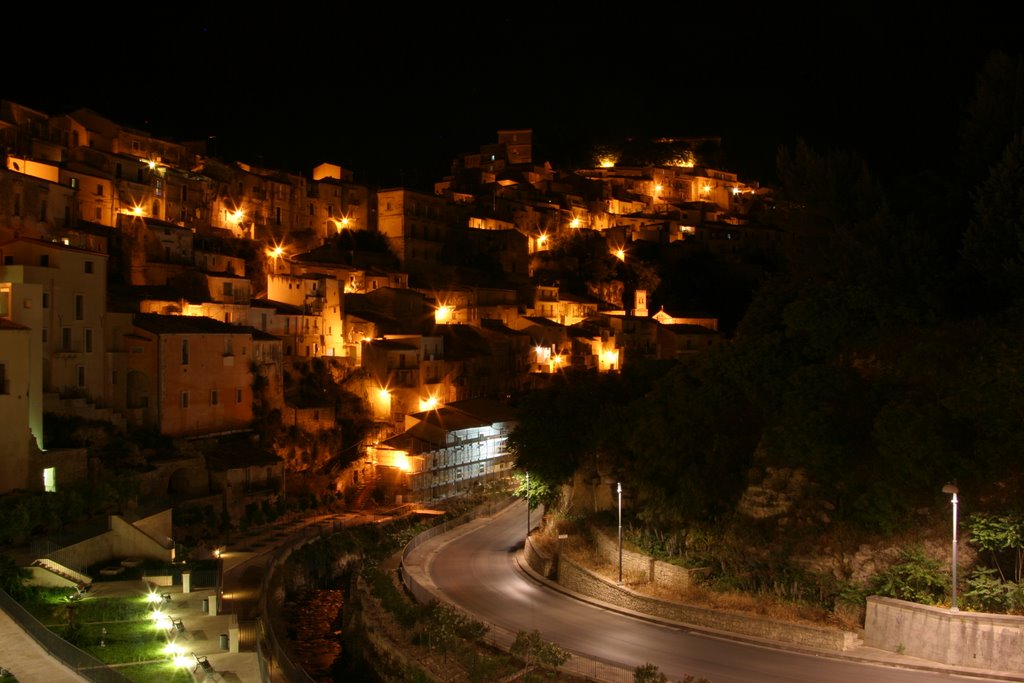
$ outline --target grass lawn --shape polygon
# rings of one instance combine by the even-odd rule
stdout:
[[[184,668],[174,666],[165,649],[169,642],[168,631],[157,628],[149,616],[150,608],[143,597],[88,597],[69,603],[66,590],[36,590],[23,604],[32,614],[55,633],[106,664],[115,665],[122,674],[139,683],[187,683],[192,681],[190,671],[194,662]],[[68,623],[70,611],[74,611],[74,625],[69,628]],[[0,683],[7,683],[8,679],[0,679]]]
[[[177,667],[169,662],[151,663],[117,667],[119,672],[137,683],[192,683],[191,667]]]

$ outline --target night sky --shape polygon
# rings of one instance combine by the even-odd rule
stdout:
[[[428,188],[448,171],[452,157],[495,140],[498,128],[533,128],[536,160],[563,166],[586,162],[589,141],[620,136],[722,136],[729,167],[746,178],[771,181],[776,149],[802,136],[816,146],[859,151],[880,176],[946,163],[956,146],[959,120],[972,95],[975,73],[994,48],[1018,55],[1024,31],[1009,23],[939,25],[896,22],[876,11],[839,10],[815,24],[768,15],[740,21],[725,12],[713,22],[694,23],[653,11],[648,16],[566,22],[518,7],[514,19],[438,25],[445,6],[396,22],[385,15],[398,5],[371,15],[306,12],[302,18],[247,21],[164,17],[139,23],[145,30],[112,30],[81,24],[54,27],[45,33],[53,59],[14,59],[0,79],[0,96],[53,114],[87,106],[118,121],[176,140],[216,137],[218,156],[304,173],[325,160],[353,169],[358,182]],[[4,54],[30,54],[38,35],[10,38]]]

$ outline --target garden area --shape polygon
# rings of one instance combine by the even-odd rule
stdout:
[[[154,594],[141,594],[136,597],[105,597],[69,593],[68,589],[30,588],[20,598],[20,603],[39,621],[58,636],[104,663],[115,668],[126,677],[139,683],[187,683],[192,681],[191,670],[197,663],[187,648],[175,643],[173,625],[170,618],[160,611],[161,597]]]

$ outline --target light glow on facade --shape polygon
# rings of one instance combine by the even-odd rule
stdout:
[[[439,305],[435,311],[434,317],[436,324],[447,324],[453,321],[454,311],[453,307],[446,305]]]

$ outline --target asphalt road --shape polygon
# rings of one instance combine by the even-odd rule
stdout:
[[[541,585],[522,572],[515,561],[515,554],[522,546],[526,520],[524,503],[518,502],[489,523],[443,544],[425,567],[433,582],[449,600],[482,620],[514,631],[537,629],[545,639],[577,653],[630,668],[652,662],[672,680],[682,680],[686,674],[707,678],[714,683],[905,683],[939,680],[975,680],[979,678],[942,671],[911,669],[803,652],[794,652],[657,623],[618,613],[574,598]]]

